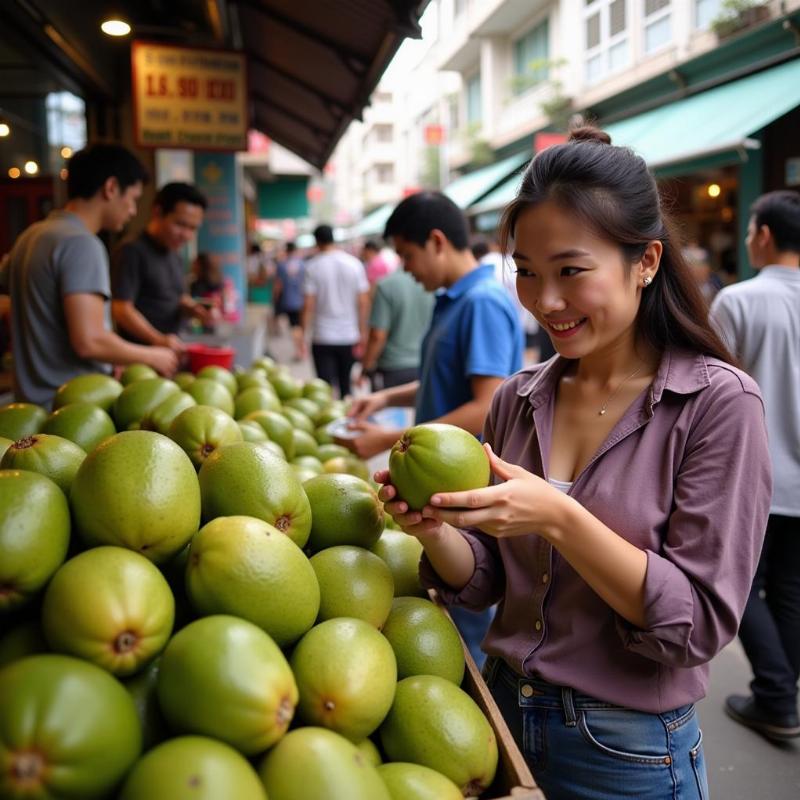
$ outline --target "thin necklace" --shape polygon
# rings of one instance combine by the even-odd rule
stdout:
[[[598,413],[599,417],[606,414],[608,404],[620,390],[624,384],[640,372],[644,366],[644,362],[641,362],[635,371],[633,372],[624,379],[608,397]]]

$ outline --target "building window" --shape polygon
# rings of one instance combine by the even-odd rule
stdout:
[[[482,118],[481,99],[481,87],[480,74],[478,73],[467,80],[466,87],[466,117],[468,125],[480,124]]]
[[[549,19],[545,20],[515,42],[513,48],[514,92],[518,94],[548,78],[549,72]]]
[[[719,14],[722,4],[722,0],[696,0],[695,7],[695,27],[699,29],[704,29],[709,27],[711,21]]]
[[[380,184],[388,184],[394,182],[394,164],[379,164],[375,166],[376,182]]]
[[[629,17],[627,0],[586,0],[584,23],[585,45],[585,63],[586,79],[588,83],[596,83],[607,75],[617,72],[629,65],[630,56],[628,27]]]
[[[46,96],[47,132],[48,143],[51,147],[58,148],[68,146],[74,151],[81,150],[86,144],[87,138],[85,104],[82,99],[68,92],[51,93]]]
[[[644,17],[644,53],[650,53],[662,47],[670,42],[672,38],[671,25],[671,5],[670,0],[645,0]]]

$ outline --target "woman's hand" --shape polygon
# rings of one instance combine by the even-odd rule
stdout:
[[[422,510],[421,515],[427,520],[431,519],[460,528],[474,527],[498,538],[524,535],[535,533],[546,537],[560,519],[560,510],[568,497],[539,477],[518,466],[505,462],[496,455],[488,444],[483,445],[489,458],[492,472],[505,482],[482,489],[448,493],[437,493],[431,497],[431,503]]]
[[[380,391],[354,399],[347,410],[347,416],[358,421],[364,420],[375,412],[381,410],[386,407],[387,401],[385,393]]]
[[[397,499],[397,489],[389,482],[389,470],[384,470],[375,473],[373,477],[376,482],[382,485],[378,493],[379,497],[384,504],[384,509],[405,532],[419,539],[422,544],[441,537],[445,526],[438,520],[429,516],[425,516],[419,511],[409,510],[408,504],[404,501]]]

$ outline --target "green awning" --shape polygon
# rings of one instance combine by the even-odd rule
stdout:
[[[466,209],[470,215],[482,214],[486,212],[501,210],[515,198],[520,186],[522,178],[522,173],[516,173],[509,178],[475,204]]]
[[[530,160],[532,154],[525,152],[516,154],[457,178],[444,189],[444,194],[454,201],[459,207],[465,210],[480,200],[494,189],[512,173],[516,171]]]
[[[348,239],[352,238],[372,236],[377,236],[382,237],[386,223],[398,202],[391,202],[378,207],[350,228],[348,232]]]
[[[651,169],[671,168],[680,163],[726,154],[730,155],[732,162],[746,160],[746,149],[757,149],[761,143],[749,137],[800,104],[800,58],[788,62],[606,126],[614,144],[629,146],[644,158]]]

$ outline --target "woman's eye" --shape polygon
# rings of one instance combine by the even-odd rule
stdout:
[[[576,275],[582,272],[583,270],[579,268],[575,267],[563,267],[560,274],[564,277],[571,277]]]
[[[530,277],[534,274],[531,271],[523,267],[517,266],[515,270],[514,270],[516,274],[520,277]]]

